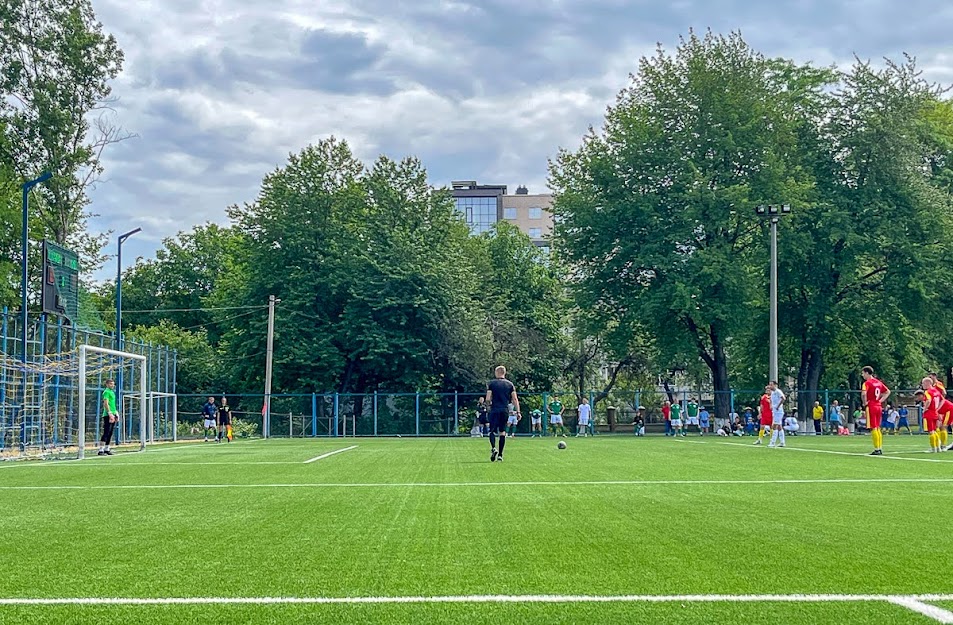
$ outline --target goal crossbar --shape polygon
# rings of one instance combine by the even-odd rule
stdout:
[[[78,441],[79,445],[78,458],[82,460],[85,456],[86,432],[86,404],[85,400],[86,384],[86,354],[90,352],[137,360],[140,364],[140,409],[142,413],[139,420],[140,424],[140,450],[145,449],[146,437],[146,420],[144,416],[147,409],[147,385],[146,356],[84,344],[79,346],[78,392],[80,400],[78,404]]]

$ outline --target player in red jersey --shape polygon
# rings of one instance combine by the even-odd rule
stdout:
[[[923,418],[929,437],[932,452],[939,452],[941,449],[937,430],[941,412],[945,399],[930,377],[925,377],[921,382],[921,387],[923,390],[916,393],[915,397],[923,402]]]
[[[890,395],[890,389],[874,376],[873,368],[865,365],[862,369],[862,376],[864,380],[862,387],[862,402],[867,414],[867,426],[870,431],[874,449],[871,455],[883,455],[882,448],[883,435],[881,430],[882,404]]]
[[[772,412],[770,398],[770,387],[766,385],[764,394],[760,398],[759,410],[760,422],[760,427],[758,439],[754,444],[758,445],[762,444],[762,438],[771,432],[772,422]]]

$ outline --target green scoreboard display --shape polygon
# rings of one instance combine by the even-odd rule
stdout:
[[[42,245],[43,251],[42,309],[44,313],[54,314],[64,316],[72,322],[76,321],[78,314],[79,284],[79,258],[76,253],[50,241],[44,240]]]

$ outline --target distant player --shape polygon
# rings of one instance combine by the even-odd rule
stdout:
[[[933,381],[930,377],[924,377],[921,382],[921,388],[924,389],[916,392],[915,397],[922,402],[923,408],[923,418],[924,424],[929,436],[931,452],[939,452],[941,449],[937,429],[940,416],[940,408],[942,407],[944,399],[939,390],[935,388]]]
[[[488,409],[484,397],[479,397],[476,410],[477,412],[477,418],[479,426],[480,437],[488,435]]]
[[[508,414],[506,431],[508,435],[515,436],[516,434],[516,429],[520,419],[515,407],[511,402],[508,406]]]
[[[862,386],[861,399],[866,412],[866,425],[871,434],[874,450],[870,455],[883,456],[882,448],[883,434],[881,430],[882,422],[882,403],[890,396],[890,390],[880,380],[875,377],[873,368],[865,365],[862,369],[862,376],[865,380]]]
[[[506,437],[506,426],[508,418],[508,405],[512,402],[518,417],[520,413],[520,406],[516,390],[511,381],[505,379],[506,369],[502,365],[495,368],[495,379],[490,381],[487,386],[486,403],[490,405],[489,412],[489,422],[490,430],[489,435],[491,447],[491,462],[498,461],[503,461],[503,455]],[[497,434],[499,438],[499,447],[497,450]]]
[[[231,427],[231,410],[227,403],[227,399],[224,395],[221,399],[221,405],[217,411],[218,433],[218,440],[219,444],[224,438],[230,443],[232,438],[227,436],[228,431]]]
[[[782,391],[778,387],[778,382],[772,380],[768,385],[771,393],[770,398],[772,417],[772,438],[769,447],[785,447],[785,433],[783,429],[784,411],[783,405],[786,398]]]
[[[578,420],[576,438],[581,435],[585,437],[588,436],[588,431],[591,415],[591,407],[587,398],[583,398],[577,409],[578,411]]]
[[[542,411],[538,408],[531,411],[531,427],[532,433],[531,437],[542,436],[541,421],[542,423]]]
[[[770,394],[771,392],[770,385],[766,385],[763,394],[760,399],[759,406],[759,410],[760,426],[758,438],[754,443],[756,446],[762,444],[763,438],[772,431],[772,416]]]
[[[686,408],[687,423],[686,424],[686,432],[690,426],[694,426],[698,427],[700,433],[699,412],[699,406],[694,398],[690,398]]]
[[[673,433],[673,436],[686,436],[683,430],[682,411],[682,407],[679,402],[671,403],[671,421]]]
[[[665,431],[665,436],[671,436],[673,432],[672,433],[671,416],[671,406],[670,401],[666,400],[662,402],[661,411],[664,419]]]
[[[203,406],[202,411],[204,422],[204,442],[208,442],[210,433],[214,440],[217,427],[217,410],[214,397],[208,397],[207,401]]]
[[[699,413],[699,423],[700,435],[703,436],[710,432],[710,414],[706,408],[702,406]]]
[[[97,455],[101,456],[106,455],[113,455],[109,445],[119,418],[119,414],[116,405],[115,382],[110,379],[105,382],[105,388],[102,393],[102,411],[103,423],[102,434],[100,439],[101,445]]]
[[[563,415],[564,407],[557,397],[555,395],[549,405],[550,417],[550,426],[553,432],[553,437],[560,435],[565,438],[565,432],[564,428]]]

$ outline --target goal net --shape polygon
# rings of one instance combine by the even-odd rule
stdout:
[[[95,446],[102,432],[102,394],[108,380],[116,382],[119,418],[112,444],[122,450],[141,450],[147,442],[146,421],[150,407],[147,391],[147,365],[145,356],[82,344],[76,350],[51,354],[25,362],[0,353],[0,459],[83,459],[88,445]]]

